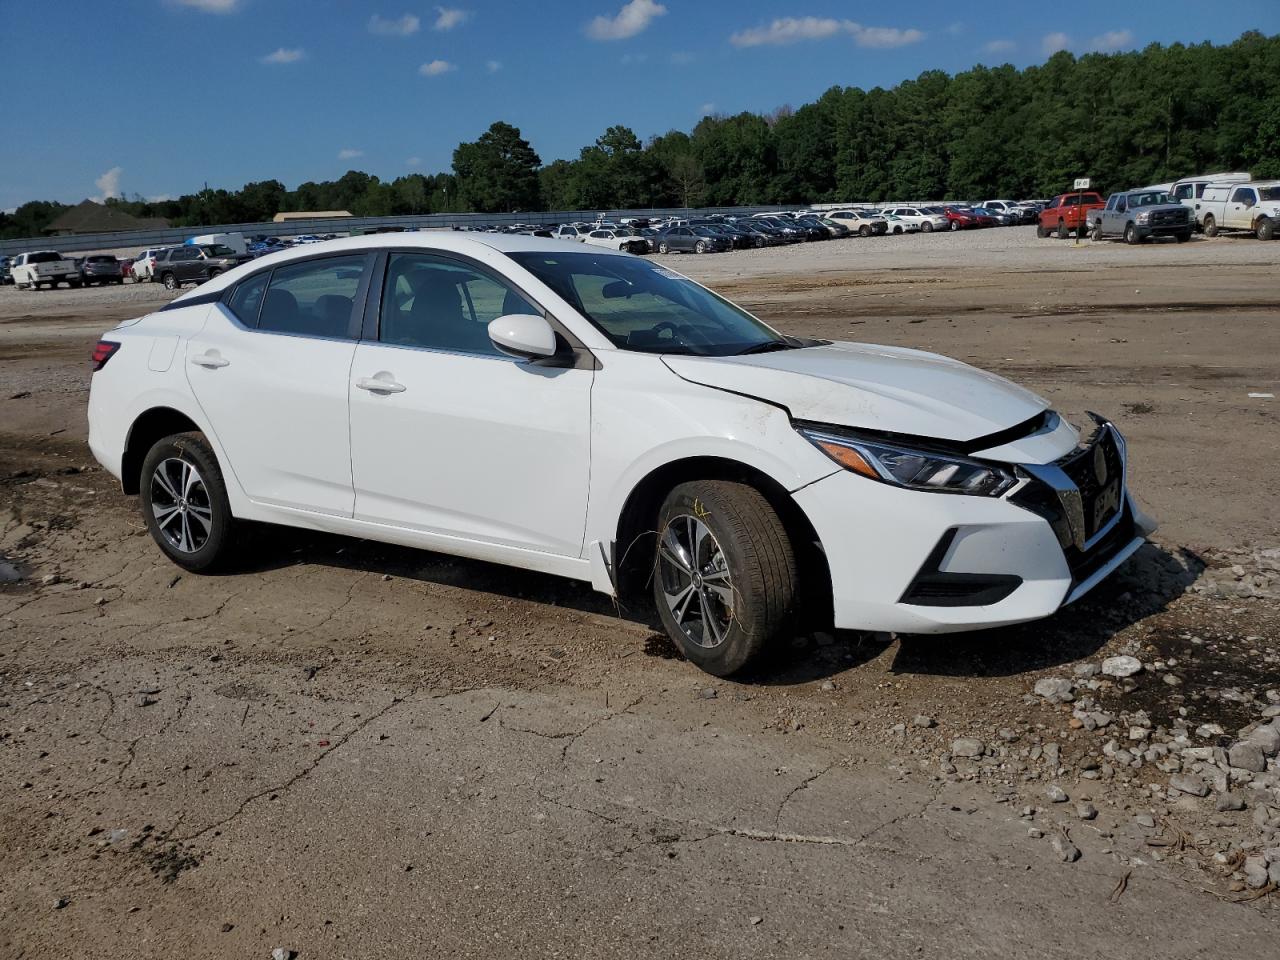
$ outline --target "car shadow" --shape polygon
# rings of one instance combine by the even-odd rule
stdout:
[[[1147,543],[1124,565],[1081,600],[1040,621],[987,630],[936,636],[903,636],[890,669],[894,673],[965,677],[997,677],[1010,676],[1056,667],[1093,656],[1117,633],[1164,610],[1197,580],[1207,564],[1195,553],[1182,547],[1174,554],[1155,543]]]
[[[1198,579],[1206,563],[1186,548],[1174,553],[1149,542],[1117,571],[1082,600],[1043,620],[1002,628],[943,635],[895,635],[797,625],[792,639],[782,644],[755,667],[731,679],[739,684],[765,686],[794,686],[823,680],[870,662],[897,644],[889,670],[894,673],[966,677],[1010,676],[1062,665],[1094,655],[1116,633],[1164,609]],[[643,644],[646,655],[664,659],[686,659],[666,634],[652,604],[643,601],[620,604],[581,581],[418,549],[310,531],[264,526],[254,531],[252,547],[238,572],[258,572],[306,564],[377,573],[615,618],[653,631]]]

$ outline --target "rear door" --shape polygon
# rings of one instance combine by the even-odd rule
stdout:
[[[250,499],[266,505],[344,517],[353,515],[348,404],[348,381],[373,254],[345,254],[294,261],[248,276],[212,307],[203,329],[188,342],[187,373],[191,387],[228,461],[226,465]]]
[[[351,374],[350,425],[356,518],[371,523],[421,531],[451,539],[574,558],[580,557],[585,526],[590,450],[590,391],[594,373],[590,366],[558,367],[518,361],[497,351],[488,337],[487,324],[503,314],[543,314],[543,310],[498,274],[470,260],[437,253],[403,251],[387,254],[384,281],[373,288],[365,337],[356,348]]]

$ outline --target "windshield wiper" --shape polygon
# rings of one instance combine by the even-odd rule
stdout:
[[[772,352],[779,350],[795,348],[793,344],[786,340],[773,340],[754,344],[733,354],[736,356]]]

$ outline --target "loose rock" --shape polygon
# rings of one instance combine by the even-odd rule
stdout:
[[[1071,841],[1061,834],[1057,834],[1051,840],[1051,844],[1054,851],[1062,862],[1072,863],[1080,858],[1081,854],[1079,850]]]
[[[1106,658],[1102,663],[1102,674],[1117,678],[1124,678],[1132,676],[1142,671],[1142,663],[1136,657],[1128,656],[1116,656]]]
[[[1210,787],[1198,776],[1183,773],[1177,774],[1170,778],[1170,788],[1197,797],[1206,797],[1210,792]]]
[[[966,737],[957,739],[952,743],[951,752],[954,757],[973,758],[981,757],[985,750],[985,745],[981,740]]]
[[[1059,786],[1055,784],[1050,786],[1046,789],[1045,794],[1048,800],[1053,803],[1062,803],[1069,800],[1068,794]]]
[[[1257,744],[1247,741],[1241,741],[1232,746],[1228,752],[1228,759],[1231,766],[1254,772],[1261,772],[1265,770],[1266,764],[1265,756],[1262,750]]]

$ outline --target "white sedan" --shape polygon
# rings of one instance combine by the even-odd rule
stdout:
[[[933,213],[913,207],[898,206],[881,210],[884,215],[896,217],[903,223],[912,225],[917,229],[923,232],[931,232],[935,230],[946,230],[949,225],[947,218],[943,215]]]
[[[416,547],[579,579],[627,603],[648,592],[670,637],[697,666],[725,676],[816,625],[925,634],[974,629],[1044,617],[1083,595],[1133,553],[1153,527],[1126,490],[1126,444],[1112,423],[1098,417],[1087,440],[1030,391],[957,361],[909,349],[788,337],[666,265],[600,248],[518,235],[416,233],[354,237],[274,253],[229,271],[146,316],[120,324],[97,343],[88,412],[92,453],[140,502],[143,518],[161,552],[188,571],[233,567],[244,522],[267,522]]]
[[[642,236],[635,235],[626,230],[604,229],[597,229],[589,232],[579,238],[582,242],[586,244],[629,253],[640,254],[648,252],[649,246],[648,241]]]

